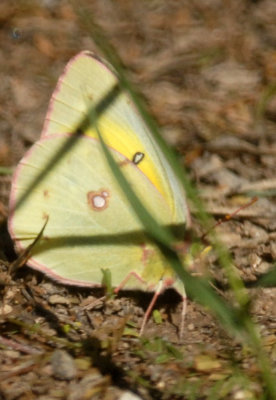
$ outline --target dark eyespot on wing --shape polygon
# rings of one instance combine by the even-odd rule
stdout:
[[[145,154],[141,152],[136,152],[133,157],[132,160],[133,163],[137,165],[142,161],[145,156]]]

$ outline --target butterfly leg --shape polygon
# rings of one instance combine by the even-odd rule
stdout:
[[[152,299],[145,313],[140,330],[139,335],[141,336],[144,330],[146,323],[147,322],[158,297],[162,291],[163,289],[163,282],[164,281],[160,280],[156,290],[155,291]],[[128,280],[133,276],[140,281],[144,283],[143,279],[137,274],[136,273],[132,271],[126,277],[120,284],[117,288],[114,289],[114,292],[117,293],[123,288]]]
[[[145,283],[145,282],[138,274],[133,271],[131,271],[123,280],[114,290],[114,291],[116,294],[121,290],[122,290],[124,286],[125,286],[127,282],[132,276],[136,278],[138,280],[143,283]]]
[[[146,324],[148,320],[154,306],[156,302],[158,297],[162,291],[163,289],[163,282],[161,279],[160,281],[155,292],[151,301],[145,313],[140,330],[139,334],[140,336],[142,335]]]
[[[181,320],[179,334],[179,338],[180,340],[183,338],[184,332],[185,320],[187,309],[187,298],[185,288],[183,284],[182,301],[182,305]]]

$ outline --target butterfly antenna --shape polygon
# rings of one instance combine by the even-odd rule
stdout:
[[[247,203],[236,210],[233,213],[225,215],[224,217],[219,219],[207,232],[205,232],[201,239],[204,240],[209,233],[215,228],[223,223],[227,222],[231,219],[241,211],[246,208],[249,207],[257,201],[258,199],[259,198],[255,197]]]

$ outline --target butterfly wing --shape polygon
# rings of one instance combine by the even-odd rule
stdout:
[[[110,104],[99,113],[98,125],[108,146],[120,152],[130,160],[134,160],[136,155],[142,154],[142,159],[136,166],[147,176],[165,198],[172,212],[172,223],[189,223],[189,215],[185,199],[185,194],[170,166],[137,111],[130,97],[125,93],[119,91]],[[80,122],[86,118],[91,107],[97,110],[118,86],[118,80],[111,68],[90,52],[84,51],[75,56],[67,65],[52,96],[42,133],[42,138],[53,134],[72,133],[79,127]],[[85,130],[84,134],[97,138],[97,132],[90,127]]]
[[[172,278],[173,273],[166,263],[161,253],[148,239],[143,232],[143,228],[133,212],[104,158],[99,140],[83,136],[79,138],[74,147],[58,160],[52,169],[49,168],[58,151],[65,146],[69,136],[63,135],[51,135],[40,140],[33,146],[21,161],[17,169],[12,186],[10,206],[9,231],[16,244],[18,249],[25,249],[32,243],[39,233],[47,217],[48,221],[41,240],[35,246],[28,264],[58,280],[65,283],[93,286],[100,286],[103,278],[101,269],[111,269],[113,286],[118,286],[131,272],[141,279],[129,279],[126,287],[135,288],[154,289],[160,280],[165,277]],[[110,149],[113,156],[120,166],[131,185],[145,206],[161,224],[170,224],[172,220],[172,213],[163,197],[149,179],[140,170],[136,165],[127,161],[126,157],[117,151]],[[40,176],[39,182],[35,188],[30,191],[31,184]],[[25,193],[30,195],[16,208]],[[48,170],[47,175],[40,175],[44,169]]]

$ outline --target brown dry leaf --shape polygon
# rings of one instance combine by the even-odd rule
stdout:
[[[34,37],[34,42],[39,51],[43,54],[50,58],[52,58],[54,59],[56,55],[55,52],[55,48],[53,44],[45,35],[39,34],[35,34]]]

